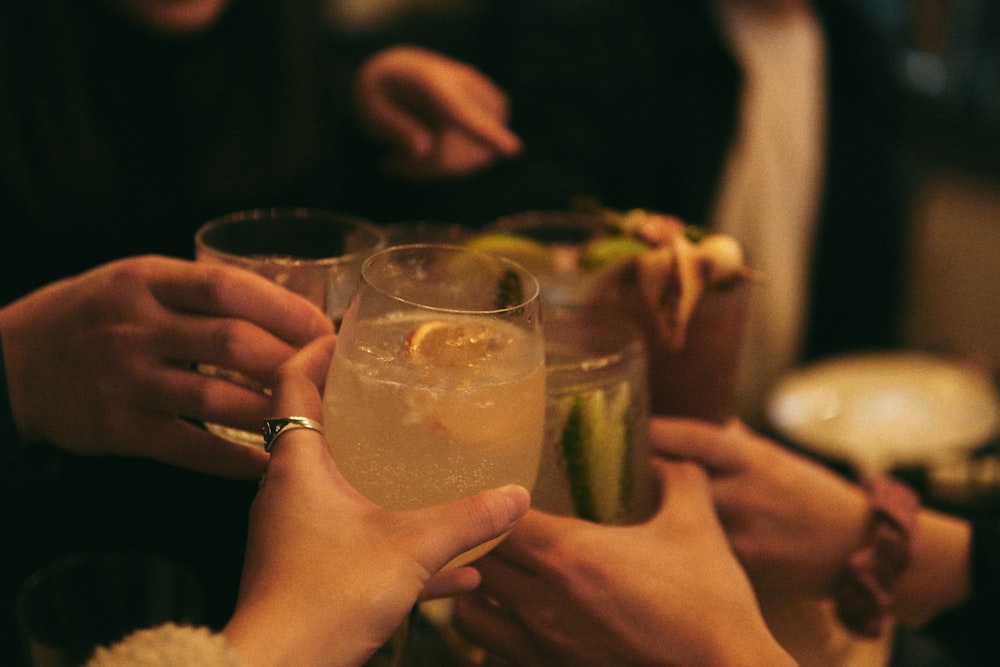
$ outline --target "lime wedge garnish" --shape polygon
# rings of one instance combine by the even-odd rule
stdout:
[[[466,247],[503,256],[520,264],[530,272],[535,274],[548,272],[553,269],[553,257],[548,247],[542,243],[529,238],[513,234],[495,233],[487,233],[475,236],[466,242]]]
[[[579,261],[580,267],[586,270],[594,270],[616,261],[641,254],[649,250],[649,246],[638,239],[630,236],[612,236],[595,239],[587,244],[582,251]]]

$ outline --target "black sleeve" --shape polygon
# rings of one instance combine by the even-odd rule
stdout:
[[[16,425],[10,400],[2,341],[2,333],[0,333],[0,502],[5,502],[6,496],[19,487],[52,477],[57,463],[57,453],[51,446],[30,446],[21,436]]]
[[[13,462],[20,444],[20,438],[15,423],[9,395],[2,343],[2,336],[0,336],[0,489],[7,489],[13,484]]]

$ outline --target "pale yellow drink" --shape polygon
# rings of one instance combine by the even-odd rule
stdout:
[[[356,489],[372,501],[391,509],[408,509],[438,504],[514,482],[531,490],[538,472],[545,417],[545,386],[544,353],[538,339],[515,325],[490,318],[446,314],[418,317],[402,315],[357,322],[348,344],[337,344],[324,392],[324,422],[328,440],[340,470]],[[460,556],[452,564],[467,563],[489,550],[495,541]]]

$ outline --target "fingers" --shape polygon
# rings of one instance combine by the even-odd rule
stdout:
[[[528,642],[524,632],[516,622],[503,612],[502,608],[492,602],[489,597],[479,592],[459,597],[456,601],[453,622],[457,631],[472,643],[489,649],[492,662],[486,664],[504,665],[509,664],[506,659],[514,659],[515,664],[520,664],[521,660],[516,659],[522,652],[519,647]]]
[[[425,159],[432,151],[434,143],[433,132],[421,119],[416,118],[408,108],[401,107],[387,96],[373,92],[365,103],[367,118],[366,123],[379,138],[387,144],[401,150],[407,160],[418,161]]]
[[[147,434],[140,455],[172,465],[211,475],[236,479],[250,479],[258,477],[264,472],[267,464],[267,455],[262,449],[233,442],[219,438],[197,426],[174,417],[164,417],[138,423],[133,431]],[[136,454],[134,448],[130,445],[121,449],[122,454]]]
[[[554,552],[554,548],[566,535],[576,528],[581,527],[585,528],[589,525],[581,520],[570,517],[552,515],[532,509],[519,521],[518,526],[494,552],[499,558],[521,569],[534,572],[544,569],[545,565],[542,561],[547,555]]]
[[[697,530],[718,524],[718,519],[715,511],[710,480],[705,470],[695,463],[684,461],[677,462],[658,459],[653,461],[654,472],[660,479],[662,488],[660,508],[649,523],[668,530],[683,529]]]
[[[501,536],[512,528],[526,513],[530,504],[530,496],[525,488],[517,485],[508,485],[500,488],[489,490],[443,505],[413,511],[414,521],[413,525],[424,531],[429,526],[435,527],[429,533],[429,539],[423,540],[418,560],[426,565],[431,572],[437,571],[453,558],[487,541]]]
[[[275,376],[273,405],[278,415],[297,414],[318,420],[322,419],[322,407],[320,399],[320,388],[324,383],[336,343],[336,336],[328,335],[316,339],[280,366]]]
[[[521,140],[508,126],[509,100],[505,92],[475,68],[432,51],[411,47],[392,47],[372,58],[359,75],[356,94],[360,114],[372,135],[395,150],[386,163],[387,170],[402,178],[416,180],[463,175],[481,170],[501,159],[514,156],[522,150]]]
[[[505,542],[496,549],[476,562],[476,568],[481,575],[482,581],[477,591],[490,600],[502,606],[509,604],[511,600],[530,600],[536,597],[545,597],[540,593],[549,587],[548,577],[552,574],[552,570],[546,567],[531,570],[521,567],[518,563],[518,559],[510,557],[511,547]],[[522,549],[512,549],[517,553],[522,553]],[[559,550],[553,553],[565,553]],[[538,573],[544,571],[544,576]]]
[[[199,262],[178,262],[164,262],[151,282],[150,288],[158,300],[169,308],[180,311],[248,321],[294,346],[301,346],[321,335],[333,333],[332,322],[315,306],[303,297],[290,291],[263,277],[232,266]]]
[[[292,416],[306,417],[321,423],[322,419],[322,406],[319,386],[325,376],[337,338],[331,335],[316,339],[279,368],[275,375],[271,408],[273,418],[281,418]],[[328,452],[325,437],[318,433],[298,432],[294,428],[277,438],[271,449],[271,456],[274,461],[279,461],[290,455],[285,453],[296,448],[309,447],[325,451],[324,460]],[[291,440],[296,440],[294,448],[285,446]],[[314,444],[308,445],[306,438]]]
[[[262,421],[270,415],[270,398],[256,389],[242,386],[222,377],[213,377],[198,371],[178,366],[156,366],[143,385],[143,391],[135,397],[135,404],[149,413],[178,415],[201,422],[216,423],[259,433]]]
[[[451,122],[469,137],[487,146],[503,156],[512,156],[518,154],[523,148],[520,138],[507,126],[509,101],[505,93],[482,75],[474,70],[468,70],[469,90],[475,91],[475,95],[470,99],[462,99],[450,100],[442,93],[444,107]]]
[[[389,158],[386,162],[386,168],[389,172],[406,179],[417,181],[470,174],[486,168],[502,157],[495,149],[455,128],[445,127],[439,129],[429,153],[418,159],[400,155]]]
[[[455,596],[471,592],[479,586],[481,579],[480,573],[474,568],[469,566],[444,569],[438,572],[429,580],[419,595],[418,601],[424,601]]]
[[[162,323],[156,331],[152,332],[154,348],[158,356],[169,362],[184,365],[194,362],[232,371],[253,381],[248,386],[258,390],[271,384],[275,369],[295,352],[297,347],[246,320],[178,314]]]
[[[739,454],[734,449],[730,438],[725,435],[727,426],[723,427],[700,420],[654,416],[650,420],[650,445],[654,454],[676,459],[684,459],[694,461],[714,472],[731,468]]]
[[[281,418],[291,416],[303,416],[322,423],[322,407],[320,387],[325,377],[336,342],[336,337],[332,335],[316,339],[279,368],[275,376],[271,408],[271,418]],[[360,498],[359,494],[349,485],[337,468],[324,435],[312,429],[292,429],[276,438],[271,448],[268,478],[272,469],[293,470],[290,474],[301,480],[310,479],[319,480],[315,473],[319,470],[323,471],[321,483],[348,491],[350,495]]]

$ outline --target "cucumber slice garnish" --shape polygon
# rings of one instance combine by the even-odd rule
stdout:
[[[633,486],[631,466],[632,444],[632,399],[630,386],[626,383],[619,386],[610,397],[603,389],[581,392],[566,399],[570,404],[560,443],[566,468],[567,479],[577,516],[592,521],[604,523],[615,523],[621,520],[630,500]]]

